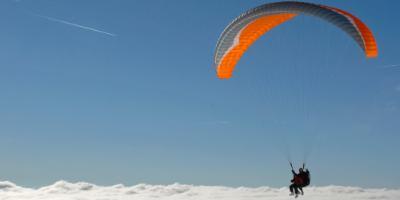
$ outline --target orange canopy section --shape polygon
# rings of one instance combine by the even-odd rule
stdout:
[[[364,49],[365,53],[368,58],[374,58],[378,56],[378,50],[376,41],[371,30],[359,19],[353,15],[345,11],[335,8],[324,6],[327,8],[335,11],[344,15],[349,18],[354,22],[363,38],[364,44]]]
[[[246,50],[260,37],[265,33],[277,26],[291,19],[297,15],[295,14],[277,14],[275,15],[268,15],[257,19],[252,22],[241,31],[235,40],[237,41],[231,49],[224,55],[222,60],[218,68],[217,72],[219,78],[231,78],[234,67]]]
[[[371,58],[377,57],[378,53],[377,43],[371,31],[362,21],[353,15],[343,10],[331,7],[309,3],[290,1],[292,2],[281,2],[265,4],[250,10],[241,15],[232,22],[223,32],[218,42],[214,57],[217,75],[220,79],[227,79],[231,77],[236,65],[242,56],[253,43],[264,34],[279,25],[301,14],[318,17],[331,23],[344,31],[355,40],[365,53],[366,57]]]

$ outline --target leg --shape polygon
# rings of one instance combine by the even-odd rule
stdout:
[[[294,189],[294,184],[291,184],[289,188],[291,193],[295,192],[293,191]]]
[[[299,187],[299,188],[301,195],[305,195],[304,194],[302,187]]]
[[[299,187],[297,185],[293,184],[294,186],[294,190],[296,195],[299,194],[299,190],[298,189]]]
[[[291,192],[290,196],[293,196],[294,194],[295,198],[297,198],[299,193],[298,188],[298,186],[294,184],[293,184],[291,185],[290,186],[290,190]]]

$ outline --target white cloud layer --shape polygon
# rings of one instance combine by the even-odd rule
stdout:
[[[198,186],[177,184],[167,185],[152,185],[140,184],[133,186],[116,185],[112,186],[99,186],[83,182],[73,183],[62,181],[56,182],[55,184],[37,189],[25,188],[6,181],[7,182],[0,182],[0,200],[6,200],[76,200],[136,200],[220,200],[285,200],[294,198],[289,196],[288,188],[278,188],[262,187],[254,188],[240,187],[236,188],[220,186]],[[400,189],[365,189],[357,187],[330,186],[320,187],[312,187],[305,188],[305,195],[297,199],[318,200],[372,200],[376,199],[383,200],[400,200]]]

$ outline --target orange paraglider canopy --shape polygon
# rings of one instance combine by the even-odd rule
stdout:
[[[366,57],[373,58],[378,55],[378,50],[375,38],[369,28],[359,19],[353,15],[345,11],[336,8],[309,3],[299,2],[277,2],[263,5],[250,10],[241,15],[230,24],[223,32],[218,42],[214,57],[217,75],[220,79],[226,79],[231,77],[236,65],[242,56],[251,45],[261,36],[275,27],[301,14],[309,15],[321,18],[339,27],[355,40],[360,47],[364,50]]]

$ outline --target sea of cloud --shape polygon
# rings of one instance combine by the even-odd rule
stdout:
[[[93,184],[81,182],[75,183],[71,183],[64,181],[59,181],[51,185],[36,189],[20,187],[10,182],[5,181],[0,183],[0,199],[5,200],[86,200],[154,200],[231,200],[272,200],[295,199],[289,196],[288,188],[284,187],[282,188],[260,187],[255,188],[241,187],[209,186],[199,186],[179,184],[163,185],[156,185],[140,184],[132,186],[117,185],[109,186],[98,186]],[[366,200],[370,199],[387,200],[400,200],[400,189],[367,189],[356,187],[332,186],[316,187],[312,186],[305,189],[305,195],[297,199],[318,200]]]

